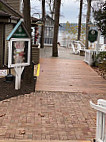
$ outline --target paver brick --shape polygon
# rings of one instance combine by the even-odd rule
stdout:
[[[39,78],[37,80],[36,91],[29,94],[25,94],[21,96],[14,97],[0,102],[0,139],[9,140],[13,139],[14,140],[27,140],[27,142],[31,140],[39,140],[37,142],[41,142],[40,140],[47,140],[43,142],[47,142],[50,140],[55,140],[60,142],[64,140],[90,140],[95,138],[96,126],[96,111],[90,107],[89,102],[91,99],[95,104],[98,99],[106,99],[106,81],[104,80],[94,72],[91,68],[78,58],[76,57],[79,60],[70,60],[70,54],[68,57],[64,59],[57,58],[41,59],[41,70]],[[70,50],[66,49],[65,53]],[[62,53],[64,52],[59,52]],[[72,141],[75,142],[77,141]]]
[[[80,93],[60,92],[56,92],[36,91],[35,93],[23,96],[25,102],[21,103],[20,104],[21,97],[15,97],[14,101],[17,103],[13,103],[13,100],[9,99],[9,107],[5,105],[7,108],[1,107],[8,102],[1,102],[0,107],[0,111],[1,109],[7,110],[5,115],[0,118],[3,118],[1,122],[2,124],[0,127],[0,139],[23,139],[44,140],[67,140],[71,139],[76,140],[81,140],[82,138],[86,140],[91,139],[95,137],[96,125],[96,111],[95,111],[90,107],[89,102],[92,98],[93,95],[93,101],[96,102],[98,98],[101,98],[106,99],[106,95],[104,94],[86,94]],[[22,107],[27,105],[25,104],[28,103],[30,104],[33,103],[33,105],[28,105],[28,109],[26,114],[26,108]],[[18,130],[25,130],[25,134],[20,134]],[[40,100],[41,98],[42,102],[39,106],[39,102],[35,100]],[[33,98],[28,102],[26,98]],[[15,108],[13,112],[12,113],[11,108]],[[43,117],[38,114],[43,114],[44,116]],[[18,112],[18,108],[20,109]],[[80,101],[75,101],[78,100]],[[33,111],[30,110],[32,109]]]

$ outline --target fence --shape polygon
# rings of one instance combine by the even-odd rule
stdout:
[[[99,98],[97,105],[96,105],[90,101],[90,103],[91,107],[97,110],[97,117],[96,132],[96,142],[106,142],[106,100],[100,99]]]

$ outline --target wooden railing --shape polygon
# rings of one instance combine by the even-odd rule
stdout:
[[[106,45],[104,44],[99,44],[98,51],[97,53],[96,49],[85,49],[85,56],[84,61],[90,65],[92,65],[94,61],[93,60],[92,56],[95,55],[96,55],[101,52],[105,52],[106,50]]]
[[[97,110],[97,117],[96,132],[96,142],[106,142],[106,100],[100,99],[99,98],[97,105],[95,105],[94,102],[93,104],[91,100],[90,103],[91,107]]]
[[[40,44],[36,44],[35,46],[33,43],[32,48],[32,61],[35,65],[38,64],[39,64],[40,56]]]

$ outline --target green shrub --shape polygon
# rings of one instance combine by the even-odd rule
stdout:
[[[93,61],[93,66],[99,67],[101,69],[106,71],[106,51],[102,51],[104,52],[100,52],[97,56],[96,53],[95,54],[94,52],[92,57],[94,62]]]

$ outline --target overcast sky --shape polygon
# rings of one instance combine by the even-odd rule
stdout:
[[[78,22],[79,8],[80,7],[79,2],[78,2],[75,0],[62,0],[61,10],[60,23],[63,22],[61,23],[66,23],[68,21],[71,23],[77,23]],[[34,12],[37,13],[41,13],[41,2],[40,2],[37,0],[31,0],[31,5],[33,14]],[[47,6],[46,8],[47,13],[48,11]],[[83,17],[83,21],[84,23],[84,19]],[[37,16],[36,13],[35,16]]]
[[[72,23],[76,23],[78,21],[79,7],[79,2],[77,2],[74,0],[63,0],[63,2],[61,6],[61,13],[60,22],[67,22],[68,21]]]

